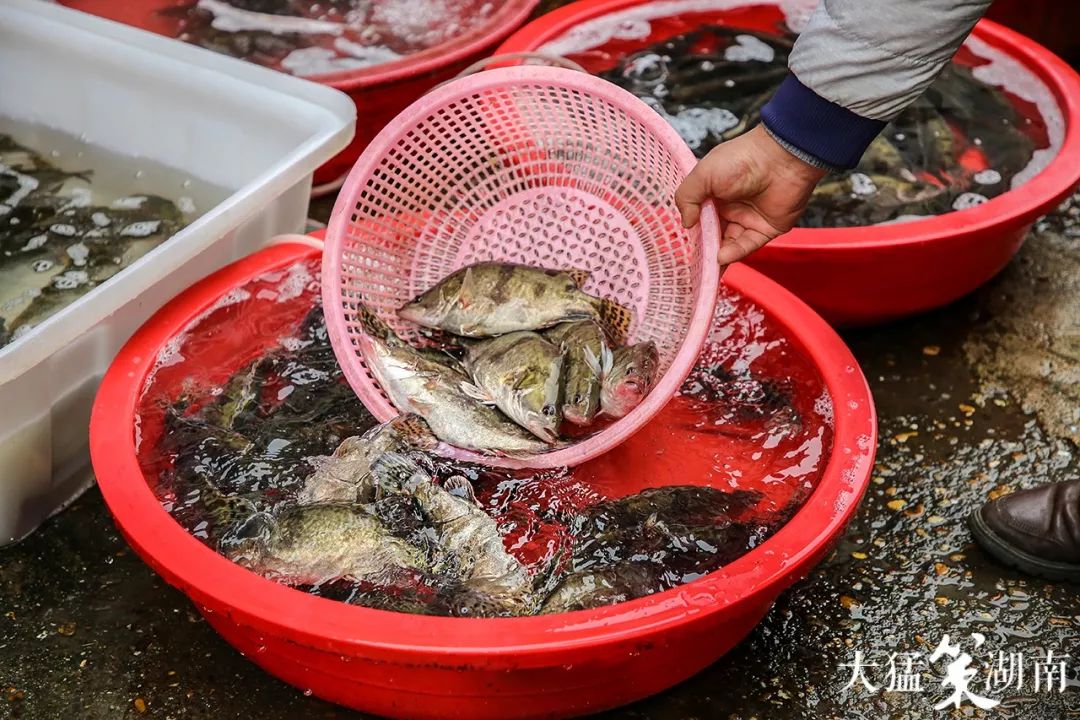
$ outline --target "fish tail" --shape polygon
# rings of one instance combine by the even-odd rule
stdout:
[[[634,321],[634,312],[629,308],[609,298],[602,298],[597,301],[598,321],[601,326],[610,339],[619,345],[625,344],[630,329]]]
[[[362,302],[357,302],[357,318],[364,332],[369,335],[387,342],[401,342],[389,325],[379,317],[374,310]]]
[[[200,496],[204,506],[213,518],[218,528],[225,528],[238,524],[241,520],[255,514],[255,508],[251,502],[241,497],[225,495],[210,478],[203,473],[197,471],[196,476],[201,485]]]
[[[577,285],[579,288],[583,288],[590,278],[591,274],[590,271],[580,268],[570,268],[564,271]]]
[[[392,426],[402,440],[408,445],[419,449],[428,450],[436,448],[438,441],[425,420],[420,416],[413,413],[404,413],[390,421]]]

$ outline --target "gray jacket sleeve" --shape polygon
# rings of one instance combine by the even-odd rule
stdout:
[[[921,94],[931,83],[990,5],[990,0],[821,0],[795,45],[789,60],[790,69],[800,82],[818,95],[863,117],[878,120],[889,120]]]

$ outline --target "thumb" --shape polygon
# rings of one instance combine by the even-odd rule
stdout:
[[[675,195],[675,202],[682,216],[684,227],[691,228],[699,221],[702,204],[709,199],[724,200],[734,200],[748,193],[747,182],[751,175],[744,163],[740,163],[740,137],[717,146],[698,162],[679,187]]]
[[[676,191],[674,198],[677,207],[682,217],[683,227],[688,228],[694,227],[699,222],[702,203],[710,197],[709,192],[708,171],[704,168],[705,162],[703,160],[698,162]]]

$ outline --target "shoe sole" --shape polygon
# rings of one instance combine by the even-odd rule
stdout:
[[[978,544],[994,558],[1005,565],[1031,575],[1057,582],[1064,582],[1080,583],[1080,565],[1045,560],[1017,548],[996,534],[983,518],[980,511],[977,509],[968,516],[968,524]]]

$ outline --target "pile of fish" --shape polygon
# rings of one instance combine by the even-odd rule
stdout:
[[[182,211],[171,201],[151,195],[120,198],[107,205],[97,205],[90,184],[90,172],[63,172],[34,151],[16,143],[10,135],[0,134],[0,348],[16,339],[167,239],[186,224]]]
[[[968,208],[1009,190],[1011,179],[1031,161],[1036,143],[1025,129],[1028,123],[1001,89],[977,81],[969,68],[955,63],[948,65],[923,96],[894,119],[875,140],[854,170],[833,175],[817,187],[799,224],[806,227],[858,226],[906,220]],[[795,37],[786,31],[773,34],[716,25],[705,25],[631,53],[597,74],[633,92],[663,116],[681,135],[698,157],[759,123],[760,110],[786,76],[787,57]],[[588,66],[590,58],[570,56]]]
[[[397,311],[400,318],[441,333],[438,348],[417,349],[403,340],[368,309],[362,309],[361,321],[367,334],[358,342],[368,367],[398,410],[423,417],[439,441],[482,453],[520,457],[548,451],[574,432],[572,426],[590,426],[601,415],[620,419],[641,403],[655,382],[660,365],[656,345],[651,341],[621,346],[632,319],[629,311],[611,300],[594,297],[582,289],[588,273],[491,262],[464,266]]]
[[[299,76],[310,76],[364,68],[397,60],[408,55],[443,43],[462,34],[473,24],[491,15],[498,4],[485,0],[264,0],[189,0],[160,12],[177,20],[176,36],[180,39],[220,53],[254,62]]]
[[[784,514],[763,518],[758,514],[759,492],[670,485],[611,500],[575,485],[566,470],[527,478],[439,458],[429,453],[438,442],[422,418],[406,414],[378,427],[355,399],[335,363],[317,306],[304,322],[297,340],[244,366],[218,390],[199,397],[185,395],[165,408],[165,430],[160,445],[168,464],[160,488],[168,491],[167,509],[229,559],[270,579],[346,602],[401,612],[476,617],[528,615],[584,609],[640,597],[679,585],[723,566],[762,542],[788,518]],[[527,501],[528,508],[567,541],[546,542],[537,562],[528,566],[514,552],[524,541],[508,540],[492,505],[482,506],[473,487],[507,485],[567,488],[560,502]]]

